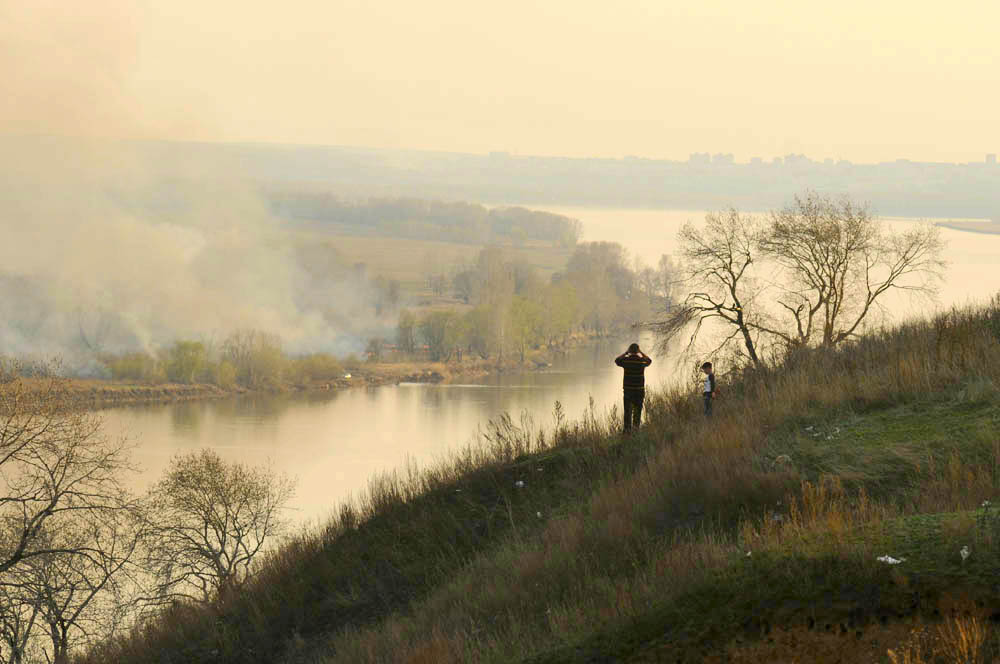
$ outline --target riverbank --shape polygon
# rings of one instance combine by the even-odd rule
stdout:
[[[937,222],[937,226],[954,230],[991,235],[1000,235],[1000,221],[961,222],[944,221],[946,222]]]
[[[336,376],[330,379],[280,383],[252,390],[238,385],[223,387],[208,383],[150,383],[123,380],[80,378],[68,378],[62,381],[61,388],[68,397],[82,407],[97,409],[128,405],[218,399],[247,394],[302,393],[374,387],[404,383],[443,383],[479,380],[489,376],[519,371],[545,370],[560,353],[587,343],[593,343],[603,337],[578,333],[561,346],[530,350],[522,363],[519,354],[509,354],[501,364],[494,358],[464,357],[461,361],[454,359],[443,362],[418,361],[402,362],[365,362],[346,367]],[[45,390],[49,384],[46,379],[24,379],[27,389]]]

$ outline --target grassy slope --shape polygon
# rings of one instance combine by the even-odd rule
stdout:
[[[995,493],[1000,432],[1000,326],[1000,311],[963,312],[868,339],[844,353],[814,353],[794,359],[780,371],[732,382],[711,427],[706,426],[689,397],[662,394],[650,403],[648,424],[637,438],[622,439],[609,424],[590,418],[543,440],[508,422],[492,429],[485,448],[432,473],[377,484],[358,511],[346,512],[323,537],[302,539],[272,558],[254,585],[207,608],[180,608],[131,639],[93,653],[87,662],[223,662],[698,661],[727,649],[765,647],[771,624],[853,625],[894,615],[939,611],[942,593],[978,587],[983,608],[995,605],[1000,593],[980,581],[1000,570],[991,520],[969,517],[967,511]],[[962,541],[972,542],[976,560],[962,566],[956,555]],[[895,569],[874,561],[883,552],[908,559]]]
[[[614,629],[584,636],[579,642],[528,658],[533,663],[629,661],[698,661],[735,638],[738,642],[766,639],[772,625],[801,624],[816,631],[848,627],[852,635],[872,623],[918,614],[933,619],[940,616],[941,595],[973,594],[987,616],[1000,611],[1000,589],[995,582],[1000,566],[1000,547],[991,539],[998,524],[995,508],[971,511],[913,515],[880,521],[877,526],[853,528],[844,542],[838,542],[821,528],[806,544],[735,555],[712,575],[699,579],[681,594]],[[996,445],[1000,444],[1000,399],[993,395],[977,403],[937,393],[938,399],[828,418],[797,418],[769,436],[769,457],[788,453],[799,465],[803,476],[814,481],[831,475],[902,505],[913,505],[928,476],[960,465],[991,469],[992,482],[971,482],[972,488],[988,495],[996,479]],[[896,567],[876,562],[875,557],[888,554],[905,562]],[[969,544],[976,553],[963,563],[959,550]],[[787,519],[787,510],[774,510]]]
[[[322,537],[298,540],[272,559],[253,592],[227,597],[209,612],[212,622],[205,623],[205,613],[180,608],[163,622],[166,629],[154,637],[161,662],[236,662],[269,661],[319,635],[351,625],[364,625],[404,608],[461,568],[469,558],[509,536],[524,537],[535,534],[544,523],[569,504],[583,498],[595,480],[606,473],[608,460],[622,468],[636,466],[650,440],[610,441],[594,419],[566,429],[554,439],[533,439],[522,427],[505,418],[490,425],[484,439],[487,449],[469,452],[451,465],[418,478],[383,477],[375,479],[361,504],[345,510]],[[140,643],[137,652],[115,654],[118,661],[144,661],[149,643]]]

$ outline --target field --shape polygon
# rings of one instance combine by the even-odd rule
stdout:
[[[472,662],[574,663],[579,662],[987,662],[1000,655],[1000,585],[1000,511],[991,503],[1000,492],[1000,299],[987,308],[957,311],[867,336],[842,349],[800,351],[772,369],[727,376],[713,421],[700,415],[697,395],[675,392],[650,397],[647,422],[638,435],[622,437],[617,420],[590,416],[568,423],[557,410],[549,427],[502,419],[486,430],[480,445],[436,468],[373,480],[370,490],[322,532],[305,535],[274,553],[252,584],[205,607],[180,605],[133,636],[91,653],[86,662]]]
[[[449,274],[476,261],[480,247],[471,244],[345,233],[314,229],[301,230],[296,233],[299,242],[326,244],[336,249],[350,263],[365,263],[369,274],[398,280],[409,293],[425,292],[427,274],[438,272]],[[564,268],[573,250],[539,243],[521,246],[503,246],[508,260],[524,262],[535,267],[546,282],[552,274]]]

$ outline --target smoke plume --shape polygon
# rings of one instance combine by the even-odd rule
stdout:
[[[137,48],[130,3],[98,2],[78,6],[74,15],[63,3],[26,3],[22,7],[0,3],[0,79],[6,83],[0,115],[0,355],[62,356],[71,366],[86,370],[98,353],[155,348],[181,338],[217,341],[237,328],[255,328],[279,334],[289,350],[355,351],[367,326],[376,324],[367,313],[364,290],[340,277],[320,278],[302,267],[291,232],[272,216],[256,185],[243,177],[239,164],[223,155],[139,138],[156,138],[156,128],[176,124],[176,119],[145,107],[143,99],[129,97],[131,66]],[[196,110],[184,122],[195,122]]]

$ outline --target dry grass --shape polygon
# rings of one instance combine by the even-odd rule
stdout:
[[[810,413],[870,413],[936,398],[974,406],[997,398],[990,386],[1000,384],[1000,332],[992,326],[1000,300],[987,309],[954,311],[937,318],[875,333],[836,351],[817,350],[790,355],[781,367],[748,375],[728,388],[713,420],[705,422],[689,394],[669,393],[651,399],[648,426],[630,443],[641,455],[635,462],[616,463],[614,451],[624,449],[608,423],[592,418],[543,437],[508,421],[488,435],[484,445],[434,470],[380,478],[360,503],[346,508],[320,539],[305,538],[274,556],[251,593],[283,595],[287,578],[312,574],[322,551],[332,551],[376,522],[403,531],[400,519],[415,518],[408,508],[436,492],[449,491],[487,468],[494,478],[560,449],[588,450],[587,460],[537,495],[553,503],[542,520],[501,492],[493,507],[506,523],[500,536],[482,540],[474,550],[439,551],[419,563],[432,582],[402,601],[390,603],[369,616],[326,627],[328,635],[296,641],[286,634],[282,662],[327,662],[514,661],[583,642],[608,629],[631,630],[637,643],[654,635],[634,627],[674,599],[689,599],[685,621],[714,597],[708,590],[718,585],[737,561],[788,555],[850,561],[859,576],[875,573],[873,540],[854,536],[860,529],[877,527],[900,515],[973,507],[997,487],[995,428],[954,442],[941,454],[909,459],[914,449],[900,443],[894,457],[866,464],[861,456],[835,467],[849,469],[850,487],[835,472],[810,476],[804,469],[763,463],[776,432],[803,424]],[[199,628],[187,620],[228,622],[232,599],[222,599],[209,615],[170,615],[128,641],[110,646],[84,661],[140,661]],[[259,662],[245,644],[211,660],[189,655],[184,661]],[[801,569],[776,562],[772,574],[790,584],[804,582]],[[453,535],[447,521],[437,521],[426,537],[447,539]],[[400,540],[370,552],[374,561],[402,544]],[[337,596],[352,589],[330,585],[316,597]],[[899,474],[887,486],[877,463]],[[990,459],[962,456],[987,448]],[[241,605],[257,606],[258,596],[239,598]],[[266,645],[276,654],[273,631]],[[895,657],[917,657],[904,648]]]
[[[938,651],[947,656],[949,662],[955,664],[983,664],[986,660],[985,646],[988,632],[984,624],[979,618],[972,616],[955,618],[946,622],[938,628],[938,632],[940,644]]]
[[[942,662],[948,664],[985,664],[992,661],[987,646],[990,639],[995,641],[996,637],[980,618],[973,616],[958,616],[945,621],[932,630],[925,626],[913,629],[906,642],[896,649],[888,649],[887,654],[893,664],[930,664],[934,662]]]
[[[914,325],[868,338],[841,352],[816,352],[793,357],[782,370],[752,378],[740,387],[740,398],[727,403],[728,414],[707,425],[687,415],[669,421],[673,428],[681,428],[682,439],[659,450],[638,472],[606,482],[581,509],[549,525],[535,542],[512,542],[500,551],[473,562],[461,576],[416,608],[408,618],[396,617],[391,638],[379,627],[331,640],[327,661],[406,661],[405,653],[421,646],[423,633],[444,629],[462,649],[485,661],[500,661],[532,651],[531,646],[511,649],[510,643],[570,641],[583,630],[632,616],[653,597],[663,597],[695,580],[714,561],[720,565],[739,549],[775,549],[806,541],[805,532],[831,533],[833,542],[847,547],[846,533],[862,524],[876,522],[895,513],[891,505],[874,503],[864,493],[849,497],[835,477],[804,485],[779,526],[768,514],[743,526],[739,548],[719,528],[664,545],[656,540],[677,519],[662,519],[664,513],[689,504],[722,522],[741,507],[773,505],[787,493],[790,477],[755,470],[754,458],[764,444],[768,430],[810,408],[833,408],[849,403],[870,407],[913,399],[960,383],[970,369],[995,376],[1000,364],[996,339],[975,324],[974,314],[954,312],[930,326]],[[965,466],[954,456],[942,477],[929,467],[929,490],[920,492],[923,507],[949,507],[992,484],[979,469]],[[492,616],[492,637],[488,642],[463,627],[470,615]],[[676,397],[654,405],[651,417],[661,421],[663,411],[680,413]]]

